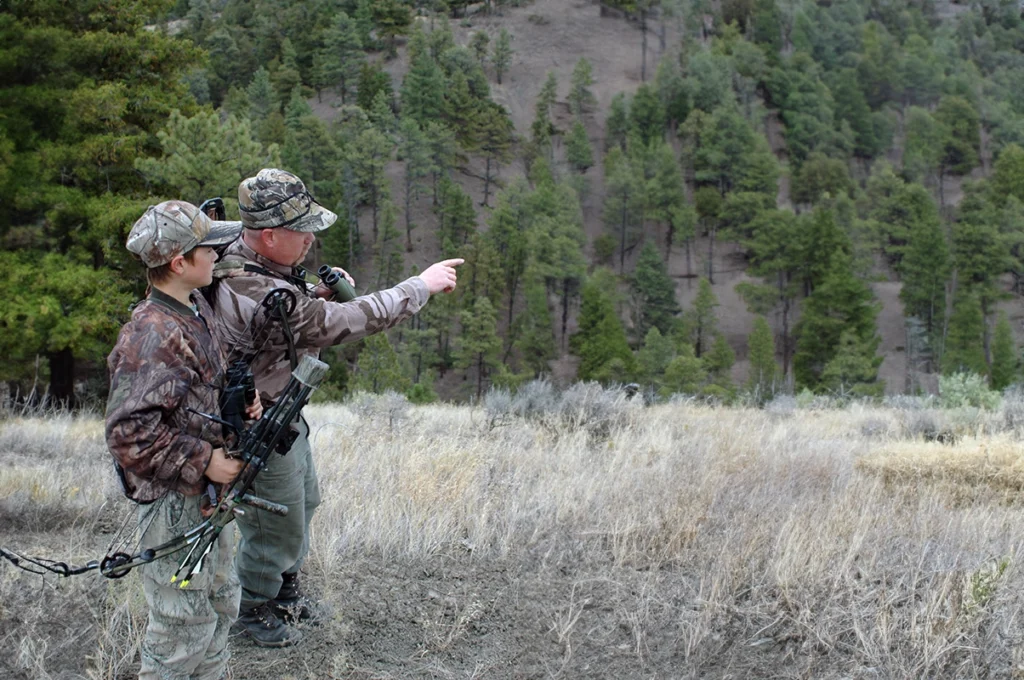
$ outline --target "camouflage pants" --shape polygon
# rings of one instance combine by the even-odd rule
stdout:
[[[308,437],[308,424],[301,417],[298,424],[299,435],[286,455],[272,454],[267,466],[257,476],[251,492],[257,496],[289,507],[288,515],[284,517],[251,508],[245,508],[246,514],[236,520],[241,538],[235,564],[242,590],[241,609],[252,608],[276,597],[281,587],[283,573],[297,573],[301,567],[309,548],[309,525],[315,510],[320,503],[320,490]]]
[[[140,680],[218,680],[230,676],[227,665],[230,655],[227,645],[228,632],[238,613],[240,591],[238,581],[231,564],[235,532],[229,524],[204,560],[200,571],[192,576],[186,588],[180,588],[170,580],[184,556],[184,551],[141,566],[144,592],[149,608],[149,619],[141,651]],[[163,498],[139,509],[140,526],[145,528],[142,547],[152,547],[183,533],[201,522],[200,497],[188,497],[172,492]]]

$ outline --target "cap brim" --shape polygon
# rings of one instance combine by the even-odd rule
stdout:
[[[211,221],[211,230],[205,239],[196,246],[217,246],[229,244],[237,240],[242,231],[242,223],[239,221]]]
[[[324,230],[333,224],[337,219],[337,215],[333,212],[313,202],[309,213],[293,223],[285,226],[288,230],[299,232],[316,232]]]

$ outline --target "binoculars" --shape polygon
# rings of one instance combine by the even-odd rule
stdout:
[[[353,300],[357,296],[353,287],[349,284],[348,280],[335,271],[328,265],[323,265],[316,271],[322,283],[334,292],[334,299],[339,302],[347,302]]]

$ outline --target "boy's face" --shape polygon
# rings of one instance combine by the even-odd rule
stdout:
[[[207,286],[212,282],[214,265],[219,257],[213,247],[207,246],[197,246],[194,250],[193,262],[189,262],[183,258],[184,270],[182,274],[183,280],[188,282],[193,289]]]

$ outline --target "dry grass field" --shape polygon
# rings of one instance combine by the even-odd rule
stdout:
[[[324,497],[306,570],[307,584],[333,607],[333,617],[295,648],[272,652],[233,642],[234,678],[923,678],[1024,677],[1022,612],[1024,536],[1024,443],[1015,412],[890,407],[799,408],[789,399],[762,409],[719,408],[683,403],[649,406],[585,385],[558,397],[541,388],[513,398],[495,394],[479,407],[410,407],[396,396],[309,407]],[[27,552],[80,562],[100,556],[129,508],[118,496],[97,419],[60,416],[43,419],[9,418],[0,423],[0,542]],[[137,577],[111,581],[91,574],[67,580],[27,575],[0,564],[0,678],[130,678],[137,669],[137,645],[145,624],[145,605]]]

